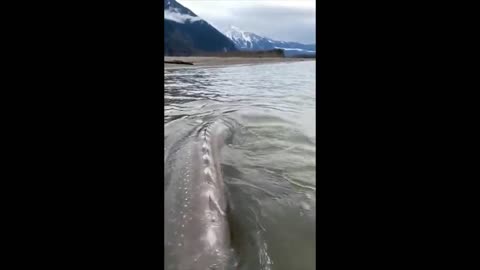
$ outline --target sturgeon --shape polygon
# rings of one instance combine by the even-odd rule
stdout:
[[[165,220],[165,269],[172,270],[208,270],[213,269],[220,270],[227,269],[232,255],[232,250],[230,246],[230,234],[227,216],[227,203],[225,186],[220,165],[220,151],[224,144],[226,139],[232,135],[232,129],[222,120],[201,126],[190,135],[175,144],[167,157],[165,164],[165,202],[164,206]]]

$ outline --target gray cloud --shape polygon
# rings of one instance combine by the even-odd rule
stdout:
[[[234,25],[245,31],[251,32],[277,40],[288,41],[295,41],[305,43],[315,43],[315,10],[314,5],[302,5],[297,1],[282,1],[281,5],[269,4],[261,1],[238,4],[230,4],[226,1],[216,6],[214,4],[220,2],[205,2],[181,1],[185,6],[190,8],[195,13],[220,30],[227,29],[230,25]]]
[[[275,39],[287,41],[294,41],[310,43],[315,43],[315,10],[299,9],[295,9],[288,7],[250,7],[246,8],[238,9],[234,16],[227,20],[219,21],[218,24],[222,23],[223,27],[228,26],[230,21],[235,25],[244,30],[249,31]]]
[[[164,17],[165,19],[174,21],[180,23],[185,23],[187,20],[191,22],[195,22],[196,21],[201,20],[201,18],[193,16],[191,16],[187,14],[181,14],[171,10],[165,10],[164,13]]]

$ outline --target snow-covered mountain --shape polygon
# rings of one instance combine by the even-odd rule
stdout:
[[[165,55],[185,55],[200,54],[206,52],[236,51],[237,50],[233,42],[203,19],[199,17],[189,9],[174,0],[164,0],[164,35]]]
[[[315,54],[316,52],[315,44],[304,44],[296,42],[292,42],[278,41],[263,37],[251,32],[247,32],[240,29],[234,26],[231,26],[223,32],[225,36],[232,40],[237,48],[241,50],[264,50],[279,49],[283,49],[286,56],[291,56],[303,54]]]

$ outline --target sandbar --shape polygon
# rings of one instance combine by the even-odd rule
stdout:
[[[292,58],[270,57],[209,57],[191,56],[185,57],[165,56],[163,61],[180,61],[193,63],[193,65],[189,65],[175,64],[164,63],[165,69],[180,68],[210,67],[217,67],[233,65],[257,64],[276,63],[292,62],[307,61],[316,61],[312,58]]]

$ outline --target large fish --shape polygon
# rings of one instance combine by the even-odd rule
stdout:
[[[232,129],[227,122],[219,120],[212,123],[205,124],[192,131],[190,135],[176,142],[168,151],[165,162],[165,212],[165,270],[191,270],[228,269],[231,264],[232,252],[230,245],[230,234],[227,216],[227,199],[220,164],[220,151],[225,142],[232,134]]]

